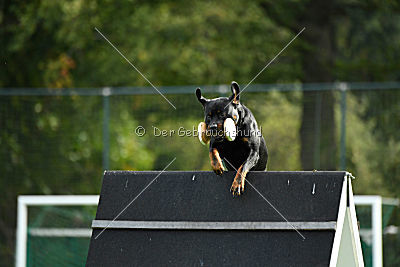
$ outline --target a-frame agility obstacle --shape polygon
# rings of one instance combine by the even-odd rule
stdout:
[[[247,177],[252,186],[247,185],[244,194],[239,197],[232,197],[229,190],[234,172],[228,172],[219,177],[211,172],[164,172],[159,176],[160,172],[108,171],[104,174],[103,184],[96,216],[92,224],[93,231],[86,266],[157,266],[161,265],[184,266],[256,265],[269,266],[364,266],[351,184],[351,175],[346,172],[250,172]],[[159,177],[144,192],[143,190],[158,174]]]

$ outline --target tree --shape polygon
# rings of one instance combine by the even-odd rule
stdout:
[[[260,4],[267,16],[271,18],[279,25],[290,30],[293,34],[297,34],[304,27],[306,28],[299,38],[302,42],[301,55],[301,60],[302,72],[301,81],[305,83],[328,82],[334,81],[335,77],[332,71],[334,65],[335,51],[335,20],[337,15],[335,12],[338,5],[337,1],[330,1],[312,0],[304,2],[282,1],[278,3],[275,1],[262,1]],[[303,91],[302,121],[300,130],[301,140],[301,163],[304,170],[320,169],[327,170],[335,170],[337,167],[337,145],[336,128],[334,114],[334,108],[335,100],[333,91],[318,92],[310,91]]]

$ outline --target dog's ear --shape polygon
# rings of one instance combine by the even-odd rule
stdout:
[[[199,102],[204,106],[205,104],[208,100],[202,96],[201,91],[200,87],[199,89],[198,87],[196,90],[196,95]]]
[[[239,104],[240,92],[240,88],[238,84],[234,81],[232,81],[231,86],[232,96],[228,99],[231,101],[235,104]]]

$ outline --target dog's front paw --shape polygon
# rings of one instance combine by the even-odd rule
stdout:
[[[224,170],[224,169],[223,165],[218,162],[212,162],[211,166],[212,166],[213,171],[218,175],[222,175]]]
[[[237,181],[235,178],[231,186],[230,191],[231,191],[233,195],[239,195],[244,192],[244,180],[242,181]]]
[[[239,195],[244,192],[245,180],[246,173],[243,173],[242,170],[242,165],[237,172],[230,189],[233,195]]]

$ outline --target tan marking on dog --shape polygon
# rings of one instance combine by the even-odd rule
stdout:
[[[212,168],[217,175],[222,175],[224,169],[221,158],[220,158],[218,150],[215,148],[213,148],[209,153],[210,160]]]
[[[242,174],[243,165],[241,165],[237,171],[231,187],[232,194],[235,195],[235,194],[240,195],[243,191],[244,193],[244,183],[247,172],[243,173]]]
[[[236,91],[235,90],[234,97],[234,98],[232,102],[236,104],[239,104],[239,101],[236,99],[237,97]]]
[[[241,173],[241,191],[244,192],[245,183],[246,177],[248,172],[246,171],[245,171]]]

